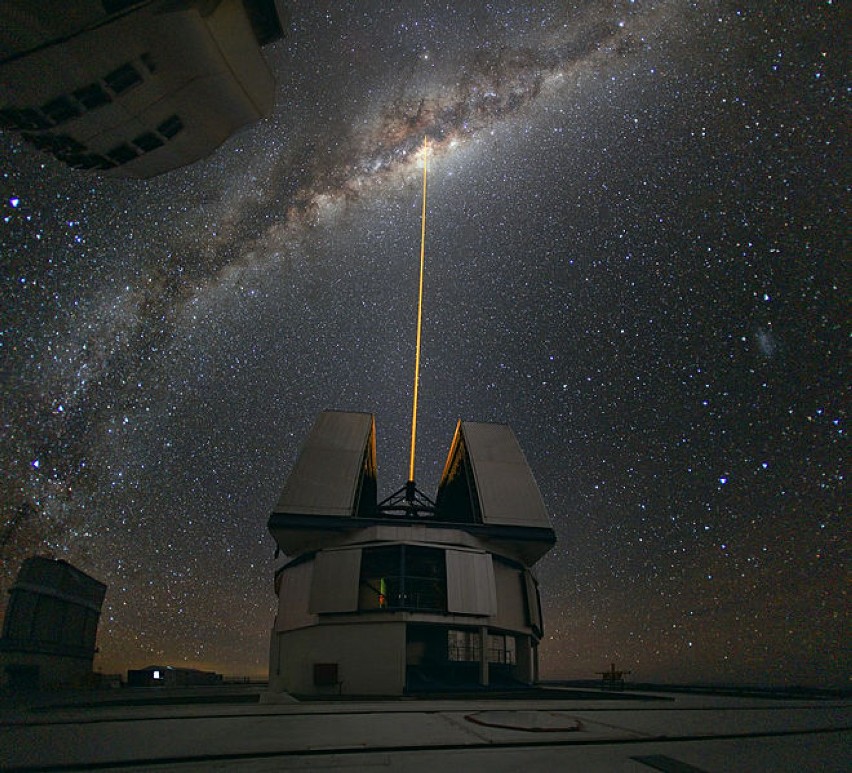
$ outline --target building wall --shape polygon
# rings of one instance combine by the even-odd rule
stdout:
[[[10,591],[10,597],[3,624],[3,635],[0,639],[0,682],[15,687],[81,686],[91,678],[98,620],[106,586],[66,562],[34,556],[24,562]]]
[[[284,691],[295,694],[400,695],[404,691],[406,648],[405,624],[401,622],[375,623],[358,623],[354,621],[347,624],[326,624],[285,632],[274,632],[271,649],[273,661],[270,668],[269,685],[272,692]],[[339,684],[320,686],[314,685],[314,664],[336,664]]]
[[[4,623],[2,648],[19,648],[34,651],[45,651],[49,653],[93,658],[99,614],[98,609],[79,603],[52,587],[35,585],[23,586],[19,583],[12,588],[9,606]]]
[[[492,557],[489,553],[452,549],[448,549],[446,553],[447,581],[447,600],[449,612],[487,616],[493,616],[497,610],[497,601]]]
[[[41,689],[57,687],[86,687],[92,684],[94,677],[92,671],[92,658],[80,658],[40,653],[18,652],[0,652],[0,686],[18,689]],[[19,680],[23,678],[28,683],[22,684]],[[24,676],[23,671],[28,671],[28,675]]]
[[[127,673],[127,685],[133,687],[157,687],[164,688],[168,687],[206,685],[221,684],[223,675],[213,672],[182,668],[178,668],[167,666],[152,666],[142,669],[130,669]]]
[[[460,615],[483,618],[483,623],[529,633],[531,622],[526,611],[530,603],[525,597],[524,571],[521,567],[492,557],[487,551],[455,547],[456,543],[401,541],[371,542],[319,551],[315,556],[304,558],[282,568],[276,577],[276,588],[279,599],[275,628],[280,631],[316,624],[319,620],[317,614],[352,613],[359,611],[359,570],[364,552],[377,548],[402,544],[413,548],[426,547],[444,551],[445,561],[446,605],[444,616]],[[537,618],[537,602],[532,605]],[[362,607],[361,614],[368,611]]]

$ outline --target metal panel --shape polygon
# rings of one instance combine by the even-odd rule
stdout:
[[[314,562],[306,561],[290,567],[285,567],[280,575],[279,602],[275,625],[277,631],[289,630],[302,627],[316,623],[316,616],[309,613],[308,609],[312,586]]]
[[[462,422],[462,431],[475,479],[483,523],[493,525],[511,525],[552,528],[538,487],[527,462],[512,430],[508,425],[467,422]]]
[[[540,635],[543,631],[541,610],[540,603],[540,598],[536,581],[529,571],[524,571],[524,577],[526,592],[527,609],[529,616],[529,623]]]
[[[520,631],[526,629],[528,625],[525,613],[525,586],[522,570],[505,564],[498,560],[493,560],[498,606],[497,617],[490,623],[499,628]]]
[[[361,556],[361,549],[348,549],[346,550],[322,551],[315,556],[309,607],[310,613],[331,613],[356,611],[358,607],[358,597]]]
[[[298,459],[288,479],[281,497],[274,512],[309,515],[354,516],[366,455],[368,468],[374,469],[374,424],[372,414],[326,411],[320,414],[303,446]]]
[[[448,549],[446,553],[447,588],[447,606],[449,612],[474,615],[493,616],[497,611],[496,591],[492,558],[490,554]]]

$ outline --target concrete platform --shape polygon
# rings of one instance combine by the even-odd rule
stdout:
[[[53,770],[217,770],[258,771],[338,769],[400,771],[674,771],[848,771],[852,766],[850,739],[850,702],[841,700],[788,700],[657,693],[658,700],[635,700],[627,693],[619,698],[575,691],[542,699],[385,700],[275,704],[249,703],[250,690],[215,693],[196,689],[192,695],[133,695],[125,690],[103,694],[102,699],[51,700],[7,701],[0,708],[0,767],[12,771]]]

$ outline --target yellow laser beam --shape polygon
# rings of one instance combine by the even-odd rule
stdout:
[[[423,175],[422,198],[421,228],[420,268],[415,359],[415,366],[412,417],[409,474],[409,482],[415,482],[415,456],[418,400],[421,342],[423,294],[425,258],[426,212],[427,188],[427,175],[429,148],[427,139],[425,136],[422,153],[423,159]]]

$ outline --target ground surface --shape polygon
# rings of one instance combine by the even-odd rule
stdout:
[[[7,770],[222,770],[251,771],[335,769],[421,771],[669,771],[846,771],[852,768],[849,701],[677,694],[605,696],[597,692],[573,690],[530,697],[324,701],[258,704],[256,686],[228,688],[198,688],[168,693],[138,690],[6,698],[0,710],[0,766]]]

